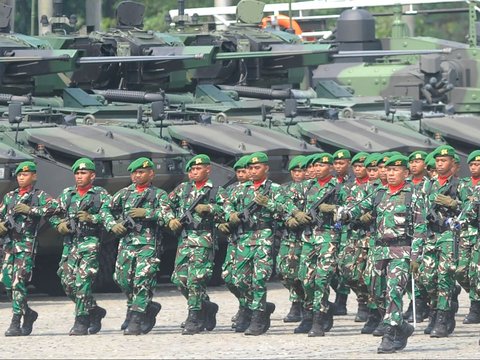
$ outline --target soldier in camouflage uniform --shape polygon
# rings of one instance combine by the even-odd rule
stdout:
[[[306,180],[313,179],[316,177],[313,163],[312,164],[312,160],[315,155],[316,154],[311,154],[313,155],[306,156],[305,163],[305,174],[304,179]]]
[[[172,276],[172,281],[180,290],[187,300],[188,308],[188,316],[182,334],[189,335],[198,333],[204,330],[212,331],[216,325],[216,314],[218,310],[218,305],[210,301],[206,291],[207,283],[212,274],[215,246],[214,228],[216,223],[223,223],[225,219],[225,211],[228,211],[227,194],[223,188],[214,186],[209,178],[211,170],[210,159],[207,155],[201,154],[192,158],[186,165],[186,170],[189,174],[190,181],[180,184],[168,195],[176,216],[169,224],[171,231],[177,231],[183,228],[179,239],[174,270]]]
[[[297,205],[305,207],[299,209],[293,202],[287,204],[288,214],[292,215],[300,223],[309,223],[302,234],[302,250],[300,258],[299,278],[302,282],[304,293],[304,318],[300,324],[295,330],[296,333],[303,333],[307,332],[309,337],[323,336],[333,325],[333,308],[328,301],[330,283],[337,265],[337,251],[341,233],[334,230],[334,214],[336,210],[336,204],[343,204],[346,198],[343,190],[338,188],[336,179],[331,175],[333,160],[332,154],[320,153],[313,160],[317,178],[302,183],[300,194],[302,201]]]
[[[51,223],[63,237],[63,249],[58,271],[62,286],[66,294],[75,304],[75,322],[70,331],[69,335],[84,335],[97,333],[101,328],[101,320],[106,316],[106,310],[97,305],[92,293],[92,286],[99,268],[98,257],[100,246],[100,233],[104,224],[98,212],[103,204],[108,204],[111,197],[103,187],[93,185],[95,177],[95,164],[89,158],[80,158],[72,166],[76,185],[63,190],[57,201],[58,205],[57,211],[61,214],[50,219]]]
[[[272,274],[273,266],[273,256],[272,252],[273,238],[273,228],[275,220],[280,220],[283,213],[285,199],[279,185],[268,180],[268,156],[264,153],[258,152],[252,154],[248,162],[251,177],[250,181],[245,182],[242,188],[235,192],[230,199],[232,211],[228,216],[229,222],[235,229],[238,239],[233,271],[234,282],[247,301],[248,308],[242,309],[237,322],[236,332],[244,331],[245,335],[260,335],[266,332],[270,325],[270,316],[276,305],[267,302],[267,292],[266,283]]]
[[[407,288],[410,270],[418,271],[418,261],[426,238],[425,211],[422,197],[418,195],[413,186],[406,182],[408,174],[408,158],[401,155],[393,155],[385,162],[388,185],[379,187],[374,197],[367,198],[349,211],[348,217],[357,217],[364,213],[370,213],[375,223],[374,242],[370,249],[373,262],[373,269],[371,283],[371,290],[378,307],[385,308],[385,316],[383,322],[387,326],[377,353],[392,353],[402,349],[406,346],[408,337],[413,333],[414,328],[403,320],[402,314],[403,294]]]
[[[432,152],[428,154],[425,160],[426,165],[426,169],[428,174],[429,179],[435,178],[438,176],[436,170],[436,164],[435,159],[433,156],[434,152]]]
[[[455,326],[454,316],[456,309],[452,307],[452,301],[455,291],[455,269],[454,246],[454,236],[447,222],[448,218],[453,218],[458,215],[460,202],[458,195],[458,179],[453,176],[455,150],[447,144],[436,149],[434,155],[438,177],[425,183],[422,190],[426,205],[429,235],[425,245],[425,250],[423,258],[423,271],[420,275],[420,280],[427,291],[430,299],[430,322],[424,332],[432,337],[447,337],[453,330]]]
[[[34,188],[34,184],[37,178],[36,169],[36,164],[30,161],[26,161],[19,164],[15,171],[17,179],[18,188],[6,194],[0,206],[0,234],[4,250],[1,273],[1,281],[4,285],[8,296],[12,301],[13,315],[11,323],[4,336],[26,336],[32,332],[33,325],[39,314],[27,305],[27,283],[30,279],[34,264],[34,259],[36,248],[36,238],[40,217],[51,215],[53,210],[52,199],[44,191]],[[23,324],[19,326],[23,317]]]
[[[289,291],[289,299],[292,304],[288,314],[283,319],[284,322],[298,322],[302,320],[302,300],[297,291],[299,286],[301,286],[298,276],[299,259],[301,252],[301,228],[285,228],[280,245],[276,263],[278,273],[282,283]],[[306,157],[302,156],[297,156],[290,161],[288,169],[291,175],[292,181],[282,184],[283,196],[288,197],[294,202],[299,201],[298,191],[301,184],[305,177],[305,161]]]
[[[159,267],[159,249],[161,245],[161,238],[159,234],[159,227],[167,225],[173,219],[174,215],[170,206],[167,193],[163,190],[153,186],[152,182],[154,178],[154,164],[149,158],[141,157],[132,162],[129,167],[129,171],[134,175],[134,181],[131,185],[120,190],[112,197],[111,201],[102,207],[101,212],[106,229],[121,237],[119,243],[117,259],[115,267],[114,279],[127,297],[127,316],[121,327],[124,331],[124,335],[138,335],[148,333],[155,324],[157,315],[161,308],[160,304],[152,301],[153,294],[156,284],[156,278]]]

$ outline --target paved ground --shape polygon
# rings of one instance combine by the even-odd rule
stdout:
[[[140,358],[383,358],[376,351],[380,338],[360,334],[361,324],[352,322],[356,306],[353,295],[348,300],[349,315],[336,318],[333,329],[324,338],[309,338],[305,335],[293,335],[294,324],[284,324],[282,319],[289,309],[287,292],[278,282],[269,283],[269,301],[276,302],[277,308],[272,317],[272,326],[267,334],[257,337],[250,337],[232,332],[230,328],[230,318],[237,311],[232,295],[222,287],[212,288],[210,292],[211,299],[219,304],[218,326],[213,332],[192,336],[181,336],[179,325],[186,317],[186,303],[173,286],[163,285],[158,288],[154,298],[164,306],[158,317],[157,325],[150,334],[136,337],[123,336],[119,328],[125,313],[123,294],[97,294],[98,302],[107,309],[108,313],[100,334],[80,337],[70,337],[66,335],[73,323],[73,304],[63,297],[52,298],[34,294],[30,305],[41,314],[30,337],[9,338],[0,337],[0,358],[14,358],[18,359],[33,358],[113,358],[117,359]],[[457,316],[457,329],[448,339],[433,339],[423,334],[426,323],[418,324],[417,330],[404,351],[383,357],[388,358],[479,358],[480,348],[478,344],[480,325],[463,325],[461,322],[468,309],[466,296],[463,291],[460,297],[461,306]],[[9,304],[0,302],[0,332],[4,331],[9,325],[11,314]]]

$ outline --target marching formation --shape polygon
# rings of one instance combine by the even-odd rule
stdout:
[[[281,185],[269,180],[268,156],[260,151],[243,157],[233,165],[238,181],[224,189],[212,183],[210,157],[202,154],[194,156],[186,165],[188,180],[169,193],[153,185],[155,165],[149,158],[140,158],[129,164],[132,184],[111,195],[103,188],[95,185],[95,164],[88,158],[78,159],[72,166],[75,185],[64,190],[56,200],[36,187],[36,163],[22,162],[16,169],[18,188],[6,194],[0,207],[0,234],[3,240],[2,281],[12,302],[13,318],[5,336],[25,336],[31,333],[38,314],[28,306],[26,284],[32,272],[36,247],[36,233],[41,219],[45,218],[63,237],[63,251],[57,272],[66,295],[75,303],[75,321],[69,335],[98,334],[107,311],[97,303],[92,293],[92,286],[99,268],[98,259],[101,231],[108,231],[119,237],[114,279],[126,296],[126,316],[121,328],[125,335],[147,334],[155,325],[162,305],[153,300],[162,244],[162,231],[167,230],[177,235],[178,243],[172,280],[186,299],[188,312],[181,334],[190,335],[214,329],[219,308],[207,294],[207,284],[212,274],[217,240],[220,234],[228,239],[228,247],[221,274],[227,287],[237,300],[239,309],[232,319],[233,331],[247,335],[260,335],[268,331],[275,304],[267,301],[267,282],[275,269],[288,292],[292,307],[283,321],[299,323],[293,332],[311,337],[323,336],[334,327],[334,316],[345,315],[347,298],[352,291],[359,302],[355,322],[364,322],[362,333],[382,337],[378,353],[391,353],[404,349],[415,328],[409,322],[429,322],[424,334],[442,339],[454,331],[459,292],[463,288],[469,295],[471,306],[464,324],[480,323],[480,252],[478,240],[480,205],[480,150],[472,152],[467,160],[472,176],[458,178],[459,160],[454,148],[444,144],[431,153],[416,151],[406,156],[396,152],[351,155],[348,150],[340,149],[333,154],[323,153],[292,158],[288,168],[292,181]],[[411,299],[409,309],[402,309],[404,295]],[[334,303],[328,301],[332,289],[337,295]]]

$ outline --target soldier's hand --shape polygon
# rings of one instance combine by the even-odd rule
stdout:
[[[6,223],[4,222],[0,222],[0,236],[2,236],[6,234],[8,232],[8,228],[6,227]]]
[[[420,265],[418,261],[415,260],[411,260],[410,263],[410,270],[412,274],[417,274],[419,270]]]
[[[434,201],[437,204],[451,208],[456,208],[457,206],[457,201],[451,197],[442,194],[438,194]]]
[[[333,213],[336,211],[337,207],[336,205],[323,203],[319,205],[319,210],[323,213]]]
[[[268,196],[257,193],[254,198],[253,201],[259,205],[262,206],[266,206],[268,202],[269,199]]]
[[[223,233],[228,235],[229,233],[230,235],[230,229],[228,225],[228,223],[222,223],[218,225],[218,229]]]
[[[359,217],[360,222],[362,222],[364,224],[368,224],[372,222],[373,218],[371,214],[371,212],[368,212]]]
[[[69,226],[68,228],[68,223],[66,221],[62,221],[57,227],[57,231],[62,235],[67,235],[70,231]]]
[[[120,223],[118,223],[114,225],[111,230],[115,235],[122,235],[126,233],[127,232],[127,228],[122,224]]]
[[[174,218],[169,221],[168,226],[174,233],[182,228],[182,224],[181,223],[178,219]]]
[[[146,216],[146,209],[142,208],[134,208],[130,209],[128,214],[133,218],[145,218]]]
[[[300,211],[296,212],[294,214],[295,219],[300,223],[298,224],[304,225],[309,224],[312,220],[312,219],[307,213]]]
[[[300,224],[295,217],[290,217],[290,218],[286,220],[286,226],[291,229],[297,228]]]
[[[232,224],[236,225],[240,223],[241,221],[241,220],[238,213],[236,212],[232,212],[229,216],[229,220]]]
[[[195,212],[201,216],[204,216],[210,213],[211,213],[211,206],[207,204],[200,204],[196,206],[194,210],[195,210]]]
[[[23,203],[18,203],[13,209],[13,210],[15,213],[24,214],[28,215],[30,213],[31,207]]]
[[[92,223],[93,221],[93,216],[89,213],[86,211],[79,211],[76,216],[79,221],[81,222]]]

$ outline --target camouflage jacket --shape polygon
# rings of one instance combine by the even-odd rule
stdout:
[[[227,193],[222,187],[215,188],[209,179],[202,188],[197,189],[194,182],[184,182],[177,186],[169,195],[169,199],[174,213],[177,218],[181,220],[184,225],[180,239],[180,245],[208,247],[214,246],[214,241],[213,232],[217,224],[226,221],[226,215],[230,210]],[[203,217],[196,213],[194,209],[190,209],[192,205],[199,197],[203,197],[199,204],[208,204],[211,208],[211,213]],[[188,220],[186,216],[189,209],[193,220],[192,224],[187,224]]]
[[[462,233],[468,227],[469,230],[473,230],[478,235],[480,227],[480,183],[473,188],[472,195],[469,196],[468,200],[462,203],[462,209],[459,215],[457,220],[463,225],[464,224],[468,226],[462,226]]]
[[[462,203],[461,205],[462,209],[465,209],[468,203],[473,202],[470,200],[474,199],[474,194],[476,194],[475,187],[472,182],[472,177],[466,177],[462,179],[461,178],[458,189],[459,197]],[[475,242],[478,235],[478,224],[469,224],[466,229],[462,229],[460,233],[460,237],[465,240],[467,237],[471,241]]]
[[[123,244],[142,245],[157,245],[158,237],[157,231],[159,226],[163,226],[169,222],[174,216],[169,202],[167,193],[161,189],[151,185],[142,192],[138,192],[134,183],[120,190],[111,198],[110,202],[103,204],[99,215],[103,218],[105,228],[110,231],[114,225],[118,222],[124,223],[128,230],[127,234],[121,240]],[[146,209],[146,216],[142,219],[132,219],[134,224],[131,223],[128,214],[131,209],[140,207]]]
[[[57,209],[56,214],[50,219],[50,223],[56,228],[62,221],[67,220],[73,233],[64,237],[65,242],[75,242],[88,240],[90,238],[98,238],[103,224],[103,220],[99,212],[102,206],[109,203],[111,197],[107,191],[102,187],[98,186],[94,186],[81,196],[78,192],[76,187],[70,187],[63,190],[56,202]],[[92,223],[80,223],[76,216],[79,211],[86,211],[92,215]]]
[[[421,190],[423,187],[425,183],[429,181],[429,178],[427,176],[423,176],[421,181],[419,183],[415,184],[410,176],[407,180],[407,181],[412,184],[412,185],[415,189],[416,190]]]
[[[28,252],[33,253],[35,250],[35,241],[40,219],[45,216],[51,216],[55,210],[54,200],[45,191],[34,188],[21,196],[18,188],[4,195],[2,203],[0,205],[0,218],[2,222],[6,222],[6,226],[11,228],[3,239],[4,245],[11,244],[14,253],[23,252]],[[22,214],[16,214],[13,212],[14,206],[20,203],[25,203],[31,207],[30,214],[26,215]]]
[[[406,258],[417,259],[422,255],[423,247],[426,240],[425,209],[422,196],[415,190],[411,184],[407,183],[403,188],[391,194],[387,187],[382,186],[377,189],[377,193],[373,196],[367,197],[359,204],[350,210],[350,215],[352,218],[357,217],[364,213],[371,212],[374,217],[374,226],[375,230],[372,235],[374,239],[373,245],[374,251],[374,260]],[[410,211],[406,209],[407,196],[411,197],[410,202]]]
[[[274,222],[284,220],[284,205],[286,200],[280,185],[269,180],[265,180],[256,190],[252,181],[247,181],[231,195],[230,200],[232,211],[245,214],[244,210],[248,207],[253,205],[253,211],[248,211],[248,216],[236,231],[239,237],[239,243],[252,246],[261,245],[273,245],[273,232],[275,224]],[[270,187],[268,194],[268,202],[266,206],[257,206],[252,203],[256,193],[265,194],[267,187]]]
[[[302,184],[304,182],[298,182],[290,181],[281,185],[281,189],[283,193],[283,197],[293,203],[302,208],[304,208],[303,201],[304,203],[304,199],[301,194]],[[301,238],[302,228],[290,229],[286,227],[284,219],[278,221],[283,230],[281,241],[286,242],[298,242]],[[283,218],[286,216],[282,216]]]

